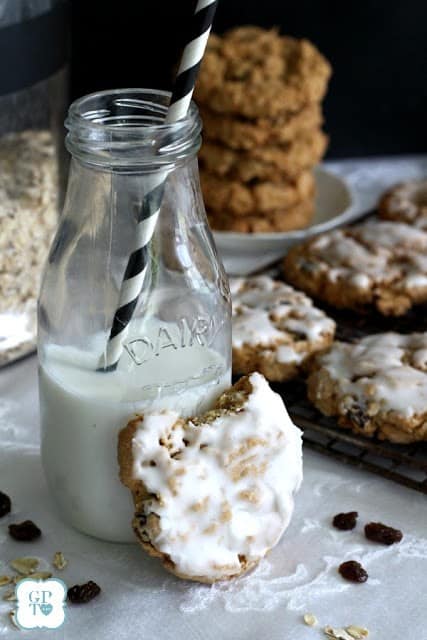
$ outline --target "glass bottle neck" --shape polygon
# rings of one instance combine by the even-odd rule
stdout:
[[[124,89],[120,90],[100,92],[83,97],[72,104],[65,124],[68,130],[66,141],[67,148],[80,163],[100,170],[121,173],[150,173],[163,170],[168,172],[197,153],[201,143],[201,123],[196,105],[192,104],[186,117],[175,123],[164,124],[170,97],[170,93],[145,89]]]

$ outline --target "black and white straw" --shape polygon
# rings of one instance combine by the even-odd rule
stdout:
[[[167,174],[161,171],[147,178],[146,190],[138,220],[135,242],[135,248],[129,257],[120,292],[118,307],[115,313],[105,353],[100,364],[100,371],[111,371],[116,369],[123,350],[123,342],[127,334],[129,325],[142,290],[148,263],[148,249],[157,221],[161,206]],[[218,0],[198,0],[190,26],[190,39],[184,49],[175,81],[165,123],[169,124],[176,122],[185,116],[189,108],[195,84],[210,32]]]

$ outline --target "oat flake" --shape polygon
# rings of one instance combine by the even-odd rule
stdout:
[[[59,570],[61,570],[65,569],[68,564],[68,560],[66,560],[62,552],[55,552],[54,557],[52,563],[55,568]]]
[[[39,560],[37,558],[25,557],[21,557],[23,558],[18,558],[10,562],[10,566],[21,575],[26,576],[31,574],[38,568],[39,564]]]
[[[349,625],[351,626],[346,627],[346,630],[349,635],[356,640],[362,640],[367,637],[369,633],[368,629],[354,625]]]
[[[303,619],[305,624],[312,627],[316,625],[318,621],[316,617],[312,614],[310,613],[306,613],[305,615],[304,613]]]

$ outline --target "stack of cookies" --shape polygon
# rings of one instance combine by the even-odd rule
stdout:
[[[321,131],[322,119],[321,102],[326,91],[331,71],[330,65],[310,42],[279,35],[276,30],[267,31],[258,27],[247,26],[234,29],[222,36],[211,35],[195,94],[204,124],[204,141],[200,154],[201,179],[204,197],[210,223],[214,229],[247,232],[264,232],[285,231],[307,227],[313,215],[315,190],[313,168],[323,157],[327,144],[327,136]]]

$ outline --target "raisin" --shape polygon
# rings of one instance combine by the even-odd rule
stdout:
[[[361,564],[356,561],[351,560],[345,562],[340,565],[338,570],[342,577],[347,580],[352,582],[361,583],[365,582],[368,578],[368,574]]]
[[[89,582],[79,585],[75,585],[69,588],[67,592],[67,597],[70,602],[74,604],[83,604],[88,602],[95,598],[101,592],[101,588],[93,581],[87,581]]]
[[[365,535],[369,540],[377,542],[382,544],[389,545],[402,541],[403,536],[402,532],[399,530],[383,524],[379,522],[369,522],[365,527]]]
[[[355,405],[345,413],[347,417],[352,423],[358,427],[363,429],[369,421],[369,418],[359,406]]]
[[[26,520],[21,523],[17,524],[13,524],[9,525],[9,533],[11,537],[18,541],[33,541],[41,536],[41,531],[34,522],[30,520]]]
[[[358,512],[352,511],[353,512],[340,513],[335,515],[333,519],[333,526],[338,529],[343,530],[351,530],[355,528],[358,515]]]
[[[4,493],[0,491],[0,517],[2,517],[10,513],[11,509],[11,501],[9,497]]]

